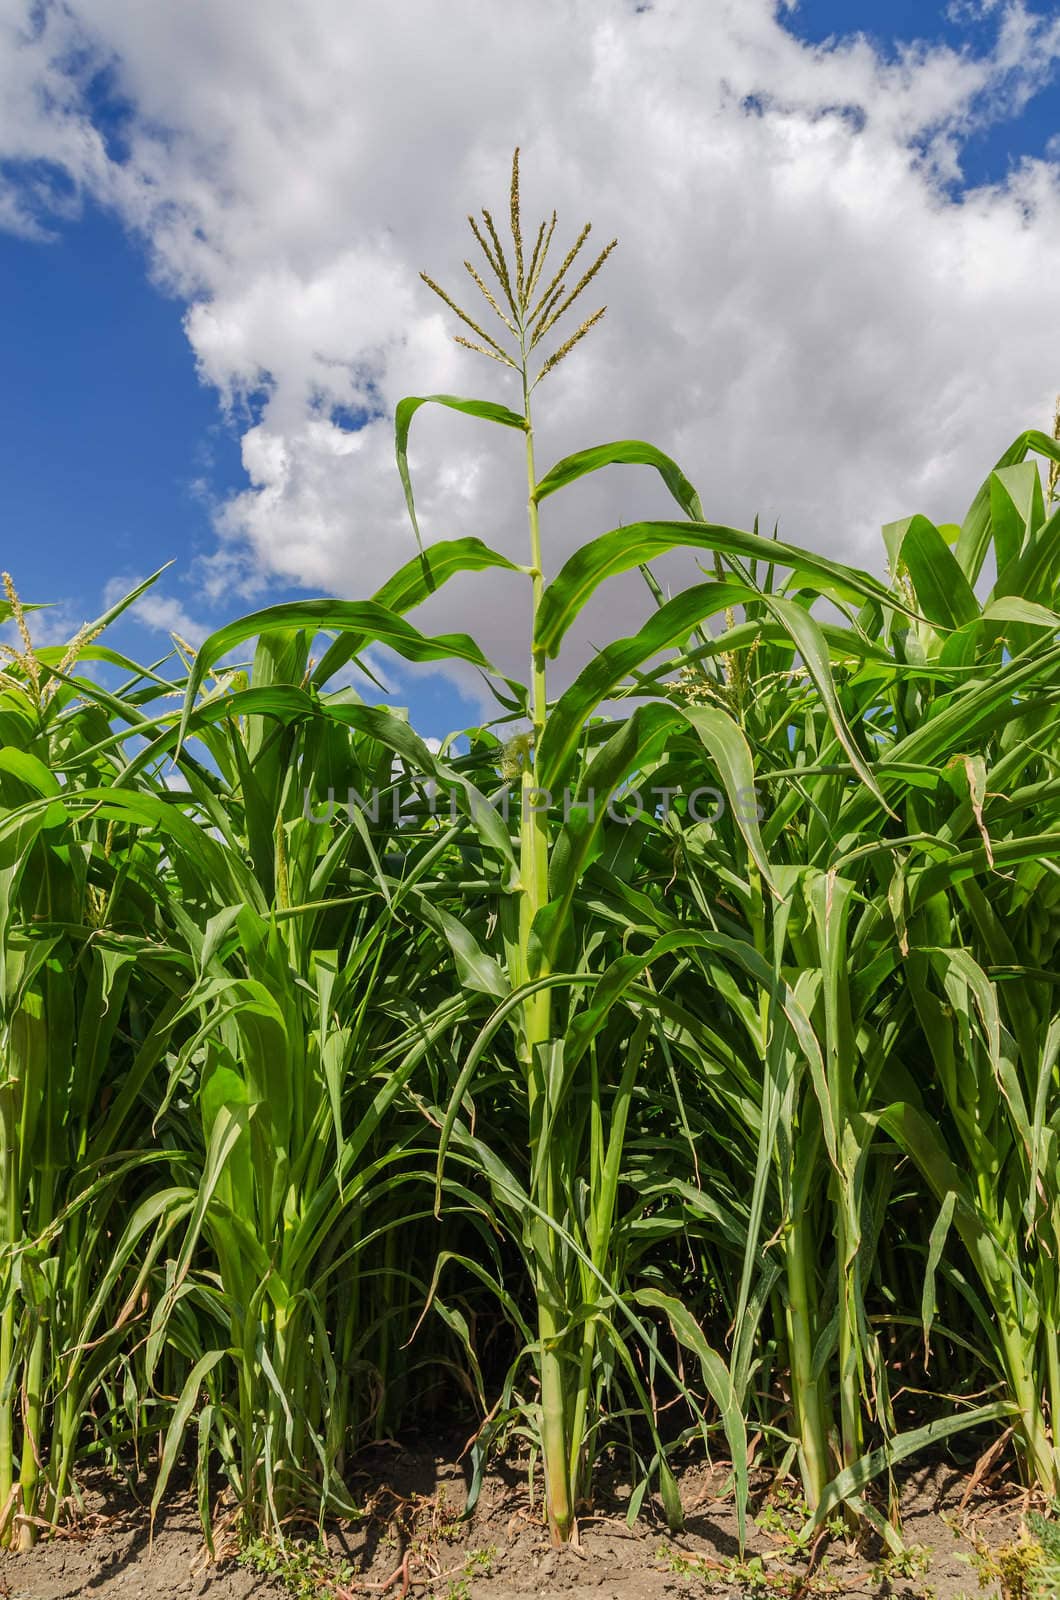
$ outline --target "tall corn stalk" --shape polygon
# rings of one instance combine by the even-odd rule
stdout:
[[[197,1487],[207,1529],[217,1466],[247,1534],[350,1509],[349,1452],[401,1427],[430,1369],[455,1372],[484,1421],[474,1460],[499,1436],[528,1437],[544,1463],[547,1522],[557,1543],[574,1537],[601,1449],[621,1442],[632,1466],[631,1519],[655,1486],[672,1524],[682,1513],[668,1459],[673,1437],[726,1449],[742,1519],[752,1424],[778,1467],[799,1466],[811,1528],[841,1505],[896,1538],[869,1484],[909,1455],[969,1425],[1011,1424],[1026,1479],[1057,1495],[1060,1394],[1060,1024],[1054,976],[1060,940],[1058,441],[1030,432],[1005,453],[958,528],[915,517],[884,530],[891,582],[757,533],[713,524],[678,464],[643,440],[599,444],[537,470],[535,388],[600,320],[596,310],[566,339],[561,325],[613,248],[581,266],[587,227],[553,271],[554,215],[525,240],[515,157],[505,246],[490,212],[471,224],[485,264],[466,266],[494,321],[484,326],[426,279],[513,386],[513,405],[441,395],[426,400],[522,435],[529,552],[518,564],[471,537],[426,546],[368,601],[304,601],[268,608],[218,630],[172,680],[79,637],[69,651],[36,651],[13,589],[0,704],[0,1532],[21,1546],[62,1515],[81,1463],[153,1467],[156,1508],[197,1419]],[[418,662],[464,661],[492,678],[501,712],[461,756],[432,754],[402,714],[333,688],[335,674],[375,644]],[[502,681],[467,634],[424,635],[406,617],[456,573],[511,570],[527,581],[528,686]],[[604,532],[549,574],[545,501],[582,477],[619,465],[651,469],[677,513]],[[550,664],[597,587],[641,567],[658,605],[631,637],[611,640],[550,700]],[[957,1407],[939,1390],[899,1429],[889,1340],[919,1335],[928,1362],[959,1368]],[[667,599],[648,564],[678,547],[701,554],[704,580]],[[397,464],[416,536],[407,437],[423,397],[397,407]],[[512,1326],[499,1374],[481,1361],[501,1319]],[[124,676],[116,690],[75,671],[82,659]],[[382,811],[344,810],[349,789],[382,797]],[[430,814],[428,785],[456,797],[448,818]],[[256,638],[250,669],[217,664]],[[484,1339],[467,1306],[494,1297]],[[513,835],[497,803],[511,789],[519,812]],[[670,795],[669,806],[637,805],[636,786]],[[691,802],[702,785],[719,801],[707,818]],[[1045,495],[1030,452],[1052,463]],[[626,696],[630,716],[600,714]]]
[[[8,603],[21,637],[7,648],[0,689],[0,1121],[0,1537],[25,1549],[63,1511],[87,1428],[98,1434],[89,1448],[112,1459],[115,1436],[136,1439],[148,1414],[139,1403],[130,1342],[142,1312],[139,1301],[173,1222],[149,1199],[165,1150],[152,1150],[140,1095],[168,1046],[182,975],[158,942],[157,849],[133,847],[94,813],[92,800],[123,779],[124,757],[106,741],[108,696],[74,672],[82,660],[96,658],[133,673],[128,686],[156,695],[160,685],[94,640],[139,590],[60,649],[36,649],[12,582],[5,575]],[[121,1381],[126,1397],[99,1427],[91,1409],[101,1386]]]
[[[770,1241],[785,1248],[781,1277],[795,1428],[807,1501],[819,1521],[839,1500],[871,1514],[859,1493],[871,1474],[950,1429],[1014,1412],[1029,1475],[1048,1487],[1056,1474],[1041,1411],[1052,1346],[1051,1244],[1040,1233],[1050,1210],[1041,1189],[1048,1156],[1055,1007],[1052,985],[1037,991],[991,904],[1007,882],[986,831],[996,811],[1018,871],[1044,887],[1054,875],[1051,821],[1057,613],[1055,564],[1045,560],[1057,523],[1046,519],[1036,469],[1023,459],[1029,448],[1056,459],[1056,443],[1034,433],[1018,439],[976,498],[962,528],[940,531],[919,517],[885,530],[895,583],[890,605],[867,605],[843,627],[816,625],[805,610],[806,578],[795,610],[773,569],[794,564],[794,552],[774,546],[775,562],[735,569],[750,587],[739,623],[731,612],[721,637],[688,641],[678,691],[737,717],[755,746],[766,811],[762,832],[782,898],[770,910],[752,857],[735,877],[740,840],[732,824],[677,833],[684,866],[709,916],[711,875],[737,903],[739,920],[720,919],[771,958],[774,973],[796,972],[807,1031],[795,1047],[795,1076],[774,1024],[762,1034],[763,1112],[743,1295],[755,1270],[759,1232],[775,1184],[779,1210]],[[865,1304],[890,1182],[879,1129],[899,1139],[944,1208],[924,1248],[929,1268],[920,1314],[931,1328],[936,1266],[950,1227],[964,1239],[987,1290],[982,1319],[1008,1392],[999,1400],[895,1437],[884,1362]],[[955,1120],[935,1129],[922,1069],[926,1057]],[[999,577],[984,603],[972,591],[992,541]],[[985,939],[1002,984],[996,989],[971,954]],[[1030,837],[1012,783],[1040,808]],[[1037,1235],[1044,1246],[1030,1272],[1016,1265]],[[947,1153],[945,1129],[952,1125],[964,1146],[957,1162]],[[882,1452],[863,1454],[866,1424],[883,1442]],[[1020,1246],[1012,1222],[1022,1213],[1029,1232]],[[1012,1035],[998,1022],[1011,996]],[[1052,916],[1042,906],[1042,932],[1051,940]],[[832,1235],[837,1248],[822,1259],[821,1240]],[[974,1196],[961,1167],[977,1174]]]
[[[539,505],[564,479],[538,476],[534,453],[533,392],[602,317],[603,308],[592,313],[544,359],[535,353],[595,278],[614,246],[613,241],[583,269],[576,264],[591,230],[585,225],[555,271],[547,265],[557,219],[554,214],[524,247],[516,151],[510,193],[511,247],[506,253],[490,212],[470,224],[493,286],[470,261],[464,265],[501,327],[495,338],[430,278],[424,279],[476,338],[457,335],[457,340],[513,372],[520,392],[521,410],[446,396],[429,397],[438,403],[521,431],[524,439],[530,560],[520,569],[529,580],[531,652],[525,710],[529,728],[509,741],[501,771],[518,789],[518,876],[501,908],[504,972],[480,952],[499,1006],[470,1050],[445,1112],[438,1174],[451,1142],[480,1161],[491,1178],[495,1201],[523,1237],[523,1250],[533,1287],[537,1326],[533,1355],[541,1394],[533,1409],[544,1468],[547,1517],[555,1543],[572,1537],[579,1498],[586,1492],[595,1436],[600,1334],[606,1328],[612,1345],[629,1362],[621,1332],[610,1323],[614,1303],[615,1211],[630,1100],[645,1057],[650,1028],[635,1018],[608,1042],[621,1061],[613,1099],[601,1088],[597,1038],[604,1028],[608,1006],[583,1017],[580,1037],[558,1020],[555,996],[600,979],[573,977],[557,960],[570,957],[577,867],[565,859],[567,836],[561,831],[554,860],[552,800],[542,764],[549,722],[546,649],[539,632],[546,594]],[[512,1027],[526,1109],[529,1158],[524,1179],[474,1136],[460,1115],[477,1068],[503,1022]],[[399,463],[414,527],[416,521],[406,457],[409,421],[423,400],[403,401],[397,413]],[[655,1462],[672,1517],[680,1513],[657,1438]],[[641,1328],[629,1302],[617,1303],[629,1326]],[[588,1177],[587,1202],[575,1196]],[[639,1388],[636,1371],[628,1364],[629,1381]],[[622,781],[616,769],[606,793]]]
[[[399,1423],[387,1379],[414,1324],[412,1307],[427,1288],[390,1238],[431,1200],[417,1144],[423,1121],[409,1110],[410,1083],[467,1006],[438,973],[444,950],[424,910],[454,835],[419,829],[404,819],[421,783],[447,772],[399,714],[365,704],[353,690],[324,693],[326,666],[310,692],[309,630],[289,625],[350,615],[297,603],[235,624],[204,643],[191,673],[184,717],[168,719],[139,760],[150,763],[195,738],[210,755],[208,767],[180,748],[191,806],[218,828],[231,861],[250,860],[239,896],[222,890],[185,919],[183,931],[197,974],[181,1013],[192,1025],[187,1044],[172,1065],[168,1100],[188,1081],[202,1115],[197,1201],[170,1292],[155,1311],[156,1352],[178,1317],[185,1275],[205,1245],[217,1264],[217,1285],[194,1336],[200,1359],[191,1365],[167,1440],[154,1501],[159,1502],[203,1386],[210,1398],[199,1413],[201,1485],[210,1451],[221,1460],[246,1528],[282,1534],[291,1513],[310,1504],[319,1516],[353,1509],[342,1471],[350,1447]],[[253,634],[259,637],[251,673],[203,687],[210,662]],[[360,613],[374,622],[390,614],[366,604]]]
[[[697,495],[674,462],[644,441],[620,441],[567,456],[539,479],[534,462],[530,390],[587,333],[602,313],[593,313],[530,380],[528,353],[600,269],[610,245],[568,292],[564,279],[589,230],[583,232],[547,289],[532,299],[554,223],[541,225],[524,271],[516,161],[511,193],[514,266],[507,260],[489,212],[473,229],[498,286],[495,294],[469,262],[467,269],[508,334],[496,340],[430,279],[426,280],[478,339],[457,338],[515,372],[522,394],[521,414],[484,402],[435,395],[436,402],[522,431],[526,438],[529,514],[532,647],[527,709],[531,730],[519,764],[522,794],[517,924],[508,937],[501,1003],[470,1051],[445,1115],[440,1163],[454,1137],[480,1157],[502,1206],[525,1214],[526,1255],[534,1285],[538,1322],[539,1425],[550,1527],[557,1542],[570,1536],[600,1420],[600,1372],[617,1360],[637,1382],[624,1338],[632,1330],[666,1371],[658,1346],[641,1319],[640,1307],[662,1312],[675,1336],[697,1356],[705,1385],[719,1409],[733,1458],[741,1507],[746,1493],[745,1439],[737,1383],[678,1299],[657,1290],[619,1284],[618,1196],[625,1173],[624,1148],[651,1044],[658,1044],[670,1073],[686,1014],[660,993],[686,934],[677,925],[644,946],[645,927],[630,923],[617,949],[596,917],[583,915],[578,900],[583,876],[619,837],[604,809],[629,780],[665,764],[666,746],[683,729],[692,731],[717,768],[760,881],[777,893],[754,814],[746,809],[754,773],[747,743],[732,716],[717,708],[645,707],[622,724],[602,727],[585,748],[586,719],[642,664],[698,629],[709,616],[757,597],[742,566],[733,580],[717,580],[671,602],[635,636],[607,645],[553,706],[547,700],[546,666],[590,594],[606,577],[634,566],[656,551],[690,543],[722,553],[771,554],[768,540],[705,523]],[[602,536],[579,551],[548,586],[541,569],[540,505],[547,497],[587,474],[620,463],[654,467],[689,522],[641,524]],[[529,1122],[529,1178],[524,1189],[507,1164],[498,1169],[496,1142],[474,1138],[462,1118],[474,1075],[501,1022],[514,1020]],[[796,575],[887,603],[886,590],[872,579],[795,551]],[[772,974],[758,945],[746,955],[765,987],[758,1029],[767,1029],[772,1005],[798,1007],[780,973]],[[843,1097],[843,997],[828,990],[823,999],[836,1096]],[[845,1333],[847,1455],[860,1451],[859,1418],[853,1397],[855,1341]],[[409,422],[423,399],[402,402],[397,415],[399,463],[414,524],[415,515],[405,454]],[[681,1515],[675,1487],[656,1433],[654,1466],[671,1518]],[[706,932],[697,964],[711,973],[733,941]],[[575,778],[576,806],[560,825],[548,812],[568,780]],[[735,1368],[748,1380],[755,1318],[747,1319]],[[843,931],[826,916],[822,935],[837,946]],[[640,835],[632,828],[621,851],[626,857]],[[646,1394],[639,1394],[641,1414],[651,1416]]]

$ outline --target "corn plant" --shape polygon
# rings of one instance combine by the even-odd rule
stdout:
[[[221,1460],[247,1530],[283,1533],[288,1516],[313,1504],[319,1514],[354,1509],[341,1475],[349,1445],[397,1421],[387,1371],[412,1329],[414,1296],[427,1292],[392,1238],[417,1212],[430,1216],[418,1116],[410,1117],[406,1085],[466,1003],[438,973],[442,951],[425,907],[442,858],[454,850],[453,834],[411,829],[402,820],[421,782],[445,772],[403,718],[364,704],[353,689],[309,693],[309,634],[283,626],[302,616],[295,605],[233,626],[207,642],[197,659],[182,727],[171,715],[136,759],[142,769],[193,737],[210,757],[207,765],[180,749],[191,808],[215,828],[231,862],[248,862],[237,894],[221,879],[204,905],[182,904],[181,933],[196,974],[179,1016],[190,1024],[187,1040],[172,1062],[165,1103],[193,1099],[201,1125],[185,1134],[184,1148],[198,1149],[195,1209],[168,1287],[155,1310],[149,1356],[155,1360],[169,1339],[188,1353],[188,1372],[167,1439],[154,1500],[162,1494],[204,1384],[209,1400],[199,1412],[200,1494],[205,1497],[212,1451]],[[250,674],[225,674],[195,701],[208,661],[242,639],[261,633]],[[215,1265],[212,1286],[192,1269],[204,1246]],[[498,827],[493,840],[510,857],[509,839]],[[394,849],[403,850],[400,878],[394,876]]]
[[[1057,1284],[1056,1071],[1060,1025],[1052,976],[1056,957],[1055,916],[1060,827],[1057,809],[1057,702],[1060,612],[1054,551],[1060,512],[1048,512],[1035,466],[1019,459],[1027,444],[1056,462],[1056,442],[1035,434],[1017,444],[987,481],[950,551],[921,520],[890,532],[896,562],[934,623],[900,645],[929,664],[960,664],[964,680],[944,696],[937,678],[906,692],[896,722],[901,753],[931,762],[936,780],[909,811],[910,846],[889,888],[901,925],[909,998],[934,1069],[933,1093],[912,1093],[881,1111],[880,1121],[915,1162],[941,1208],[930,1239],[924,1299],[925,1330],[932,1321],[935,1270],[951,1227],[968,1253],[979,1288],[955,1274],[1014,1418],[1018,1447],[1027,1478],[1055,1496],[1060,1483],[1055,1434],[1060,1408],[1060,1369]],[[997,577],[981,604],[973,590],[991,554]]]
[[[494,338],[430,278],[426,280],[477,339],[456,338],[511,370],[521,392],[521,411],[443,395],[429,399],[524,433],[528,481],[530,662],[526,733],[512,742],[522,799],[518,889],[502,906],[504,964],[494,983],[500,1004],[470,1051],[443,1126],[441,1158],[455,1134],[478,1066],[503,1021],[511,1025],[526,1096],[530,1159],[528,1181],[520,1183],[507,1165],[494,1178],[494,1192],[510,1213],[522,1214],[537,1308],[538,1424],[550,1524],[555,1540],[569,1538],[592,1459],[586,1444],[599,1427],[598,1373],[606,1363],[634,1371],[626,1340],[631,1331],[660,1354],[639,1316],[642,1307],[664,1312],[676,1337],[694,1350],[729,1439],[742,1508],[746,1487],[744,1425],[731,1372],[675,1297],[616,1283],[616,1210],[628,1121],[649,1044],[673,1056],[659,984],[687,933],[676,928],[631,952],[629,924],[619,949],[579,912],[578,896],[587,869],[614,843],[604,806],[628,780],[659,765],[678,729],[691,730],[718,773],[761,878],[771,879],[755,816],[747,808],[754,777],[748,746],[733,716],[714,706],[646,707],[615,728],[600,727],[584,749],[586,719],[642,664],[703,626],[710,617],[756,597],[738,557],[784,553],[756,535],[707,524],[692,485],[666,455],[642,441],[620,441],[567,456],[539,479],[533,453],[532,392],[604,314],[596,310],[535,370],[534,351],[602,268],[611,244],[568,286],[587,226],[548,282],[544,266],[555,223],[543,223],[524,252],[516,156],[511,185],[511,254],[506,254],[490,212],[471,225],[493,284],[468,261],[466,269],[502,327]],[[547,666],[589,595],[607,578],[683,543],[737,558],[737,570],[667,604],[635,637],[608,645],[553,704],[548,699]],[[618,463],[653,466],[689,521],[641,524],[602,536],[575,554],[547,587],[542,568],[541,506],[549,496],[585,475]],[[804,552],[790,552],[796,576],[825,593],[858,593],[883,606],[890,598],[880,583]],[[396,413],[399,463],[414,524],[415,514],[405,454],[410,419],[424,400],[404,401]],[[776,601],[782,625],[801,644],[814,624],[791,602]],[[670,1516],[680,1516],[674,1488],[657,1435],[653,1462]],[[549,811],[549,800],[574,776],[576,806],[561,824]],[[727,936],[704,930],[702,964],[709,970]],[[761,951],[753,951],[757,973],[775,990]],[[833,707],[831,715],[847,748],[854,741]],[[472,1145],[493,1175],[481,1140]]]
[[[718,921],[708,895],[712,876],[733,904],[724,922],[770,957],[774,973],[797,973],[802,1038],[767,1023],[756,1040],[764,1067],[756,1182],[740,1305],[745,1304],[770,1185],[776,1190],[771,1239],[783,1245],[782,1289],[795,1430],[806,1498],[819,1521],[839,1499],[868,1512],[858,1493],[871,1474],[953,1428],[1016,1411],[1028,1476],[1048,1486],[1055,1472],[1040,1405],[1049,1383],[1052,1245],[1034,1251],[1033,1288],[1017,1264],[1022,1250],[995,1215],[998,1174],[1007,1174],[1001,1216],[1035,1216],[1047,1152],[1055,1009],[1051,990],[1028,991],[1011,942],[992,958],[1010,985],[1023,1051],[1000,1028],[1003,1001],[971,953],[987,928],[995,942],[1003,929],[977,882],[980,871],[1000,891],[985,818],[997,807],[1014,833],[1006,848],[1035,883],[1052,881],[1050,710],[1055,693],[1055,579],[1041,557],[1050,540],[1036,469],[1022,460],[1029,447],[1055,458],[1055,442],[1032,434],[1018,439],[977,497],[961,530],[941,532],[919,517],[885,531],[902,608],[867,606],[844,629],[798,616],[776,587],[774,564],[743,572],[761,592],[717,640],[689,642],[676,690],[737,715],[755,750],[758,777],[770,799],[762,833],[781,896],[771,906],[752,858],[735,874],[741,841],[732,826],[681,829],[682,863],[703,912]],[[971,1297],[1006,1383],[1004,1398],[894,1438],[885,1367],[864,1304],[890,1185],[890,1164],[873,1143],[882,1126],[916,1162],[944,1209],[925,1246],[924,1323],[931,1327],[935,1272],[947,1228],[955,1226],[988,1284],[986,1304]],[[930,1115],[914,1058],[932,1059],[978,1185],[962,1177]],[[1010,782],[1042,764],[1039,783],[1025,786],[1043,810],[1031,836],[1020,827],[1026,811],[1000,798]],[[998,584],[981,605],[972,590],[992,538],[998,551]],[[865,1455],[865,1405],[884,1448]],[[819,1240],[832,1235],[837,1248],[822,1274]],[[947,894],[976,907],[961,927]],[[997,768],[990,754],[994,739],[1010,754]],[[992,1066],[974,1067],[984,1037]]]
[[[5,574],[8,602],[20,640],[6,652],[0,688],[0,933],[2,1014],[0,1291],[0,1535],[25,1549],[64,1506],[87,1425],[112,1462],[117,1439],[135,1437],[151,1415],[141,1400],[129,1343],[143,1315],[140,1299],[172,1224],[151,1194],[165,1150],[152,1148],[141,1091],[164,1057],[184,975],[158,940],[157,846],[133,846],[94,812],[88,798],[121,779],[124,762],[107,744],[106,694],[69,674],[88,659],[133,672],[127,690],[158,694],[158,682],[94,640],[139,590],[62,648],[34,648],[24,610]],[[93,1408],[108,1385],[114,1399],[102,1418]]]
[[[671,1526],[681,1521],[674,1449],[724,1452],[743,1532],[753,1433],[761,1462],[799,1475],[812,1533],[839,1511],[900,1543],[885,1495],[899,1462],[968,1428],[1008,1430],[1027,1483],[1060,1495],[1059,1026],[1055,973],[1060,935],[1058,440],[1030,431],[1005,452],[958,527],[914,517],[883,530],[888,580],[779,540],[710,522],[686,473],[655,445],[630,439],[579,449],[540,473],[534,451],[539,389],[604,316],[580,311],[615,245],[592,254],[587,224],[560,255],[554,213],[525,237],[516,152],[505,229],[483,210],[466,270],[486,308],[478,317],[425,274],[460,326],[457,343],[489,359],[512,389],[505,398],[409,397],[395,411],[397,467],[417,547],[371,600],[306,600],[262,609],[148,667],[135,665],[97,639],[136,592],[61,649],[34,649],[28,614],[7,582],[0,704],[0,1539],[23,1547],[69,1513],[87,1464],[147,1478],[156,1511],[182,1459],[192,1466],[204,1527],[281,1540],[294,1524],[355,1511],[350,1462],[359,1446],[421,1422],[439,1396],[474,1430],[472,1500],[489,1450],[518,1440],[543,1467],[545,1519],[556,1543],[574,1538],[604,1453],[625,1452],[633,1520],[656,1491]],[[517,562],[474,537],[422,542],[408,458],[412,419],[436,405],[517,434],[527,494],[526,558]],[[399,708],[371,703],[337,677],[379,645],[413,662],[472,664],[495,692],[496,716],[432,753]],[[422,633],[408,617],[453,576],[490,569],[525,580],[526,684],[502,677],[467,633]],[[671,515],[601,532],[559,565],[548,560],[549,498],[590,474],[622,466],[653,471]],[[647,619],[571,676],[555,665],[587,601],[611,578],[642,572]],[[677,548],[697,553],[703,580],[668,596],[652,565]]]

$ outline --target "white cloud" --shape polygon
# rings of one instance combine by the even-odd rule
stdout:
[[[150,588],[133,603],[129,613],[132,618],[149,629],[176,635],[193,646],[199,645],[211,631],[210,627],[192,616],[177,598]],[[104,589],[104,607],[109,609],[143,581],[142,577],[121,576],[109,580]]]
[[[0,0],[0,149],[15,163],[0,194],[0,222],[33,234],[60,225],[78,188],[99,197],[148,240],[157,278],[187,303],[186,330],[200,373],[240,422],[247,487],[218,514],[219,547],[203,574],[212,598],[238,604],[273,576],[350,596],[366,596],[414,549],[394,468],[391,413],[402,394],[453,391],[515,399],[499,370],[456,348],[417,268],[456,286],[466,248],[462,215],[484,203],[503,210],[510,148],[522,144],[526,210],[557,206],[567,234],[591,215],[601,236],[622,240],[604,284],[609,316],[590,342],[539,391],[539,463],[600,439],[644,435],[674,453],[700,489],[709,517],[748,526],[756,511],[789,537],[867,564],[879,564],[878,524],[917,508],[946,521],[960,516],[983,471],[1020,428],[1045,422],[1060,367],[1055,263],[1060,252],[1060,165],[1025,160],[1005,184],[951,196],[967,134],[988,119],[1015,114],[1060,59],[1060,24],[1011,1],[984,6],[997,36],[990,56],[911,44],[886,60],[861,36],[819,49],[794,39],[770,0],[661,0],[639,13],[627,0],[546,0],[498,8],[480,0],[424,0],[352,10],[344,0],[258,0],[252,15],[236,0],[85,0],[42,10]],[[521,559],[524,491],[517,438],[450,415],[421,412],[410,454],[425,531],[430,538],[476,533]],[[625,468],[543,507],[550,570],[586,535],[670,506],[646,474]],[[468,627],[505,670],[521,669],[524,599],[517,580],[487,575],[445,590],[421,614],[425,628]],[[584,639],[597,642],[640,615],[644,592],[634,581],[602,594],[586,615]],[[88,88],[101,65],[130,106],[120,159],[109,157]],[[375,418],[357,432],[344,424],[352,413]]]
[[[38,648],[53,647],[69,643],[77,633],[81,623],[75,619],[68,605],[61,603],[57,605],[42,604],[39,609],[26,609],[25,618],[34,646]],[[0,625],[0,642],[21,651],[24,643],[14,621],[9,620]]]

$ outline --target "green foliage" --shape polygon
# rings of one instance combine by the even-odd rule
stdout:
[[[322,1597],[347,1593],[358,1579],[351,1563],[335,1560],[324,1552],[303,1540],[278,1541],[266,1538],[255,1538],[246,1545],[239,1555],[240,1564],[256,1574],[277,1579],[292,1600],[318,1600]]]
[[[156,1507],[179,1464],[191,1469],[208,1538],[220,1508],[293,1583],[314,1575],[283,1543],[292,1518],[356,1514],[349,1464],[358,1447],[443,1415],[472,1431],[472,1503],[491,1447],[520,1446],[543,1469],[546,1519],[556,1541],[571,1537],[605,1451],[628,1468],[630,1521],[653,1500],[672,1528],[682,1519],[674,1459],[696,1450],[727,1461],[742,1531],[749,1497],[749,1448],[800,1485],[783,1523],[793,1551],[861,1519],[909,1566],[883,1486],[900,1463],[969,1429],[1010,1436],[1027,1484],[1060,1494],[1060,1006],[1060,515],[1031,455],[1060,462],[1056,440],[1026,432],[990,472],[959,527],[914,517],[883,530],[890,580],[709,520],[690,479],[662,450],[630,440],[581,449],[538,476],[531,395],[599,317],[540,349],[611,251],[578,268],[584,229],[557,272],[545,266],[554,225],[523,240],[516,167],[506,249],[489,214],[473,225],[487,268],[468,270],[501,326],[496,338],[441,296],[519,390],[518,406],[440,395],[404,401],[396,413],[398,469],[417,538],[410,442],[441,405],[520,452],[528,490],[527,561],[520,566],[471,537],[424,546],[372,598],[275,606],[225,626],[199,650],[141,668],[97,641],[131,596],[61,649],[37,649],[11,583],[0,697],[0,1533],[22,1546],[65,1514],[88,1465],[149,1474]],[[472,662],[496,692],[496,717],[433,754],[398,708],[368,703],[336,675],[380,643],[412,660]],[[406,616],[452,577],[498,567],[525,580],[526,686],[499,677],[468,634],[426,635]],[[550,502],[573,483],[612,468],[647,468],[684,517],[605,531],[546,580]],[[648,619],[555,690],[548,674],[587,601],[611,578],[642,568]],[[647,563],[679,546],[700,554],[704,580],[667,600]],[[770,1573],[738,1561],[731,1580],[765,1592]]]
[[[1056,1600],[1060,1593],[1060,1526],[1056,1521],[1031,1511],[1027,1517],[1028,1528],[1037,1547],[1037,1557],[1031,1577],[1029,1587],[1033,1600]]]
[[[1047,1562],[1043,1560],[1043,1549],[1036,1539],[1022,1537],[993,1546],[977,1540],[973,1561],[981,1589],[996,1584],[1003,1600],[1043,1600],[1055,1587],[1055,1576]]]

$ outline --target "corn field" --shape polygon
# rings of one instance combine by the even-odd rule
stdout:
[[[582,231],[562,255],[554,216],[524,235],[515,162],[509,219],[474,219],[476,311],[432,280],[463,343],[492,359],[505,400],[411,397],[396,408],[397,469],[417,541],[413,438],[438,406],[460,412],[528,483],[525,559],[518,563],[473,537],[422,544],[371,599],[301,601],[260,610],[151,665],[111,649],[107,631],[140,590],[60,647],[34,647],[32,614],[6,578],[0,732],[0,1539],[20,1549],[76,1512],[83,1476],[95,1467],[142,1485],[158,1508],[177,1471],[191,1474],[207,1539],[223,1516],[247,1538],[357,1513],[348,1468],[364,1443],[455,1422],[471,1437],[472,1501],[491,1454],[520,1450],[554,1541],[570,1540],[605,1459],[626,1472],[631,1520],[650,1507],[679,1527],[678,1465],[705,1457],[724,1464],[742,1517],[755,1471],[795,1477],[813,1528],[838,1515],[899,1543],[893,1478],[902,1461],[934,1450],[1007,1451],[1027,1484],[1060,1499],[1060,524],[1057,439],[1028,430],[989,472],[959,525],[914,516],[885,528],[878,577],[773,538],[712,523],[684,469],[647,442],[627,440],[577,451],[539,474],[533,427],[539,387],[603,314],[570,317],[607,264]],[[472,663],[492,685],[497,714],[432,752],[402,712],[335,685],[379,646],[411,662]],[[468,632],[429,636],[409,618],[452,577],[493,567],[525,579],[526,682],[500,676]],[[663,516],[593,536],[560,567],[549,560],[549,500],[582,477],[626,466],[655,473]],[[643,578],[647,622],[564,674],[563,643],[589,598],[622,572]],[[652,565],[676,549],[696,552],[703,581],[669,596]]]

